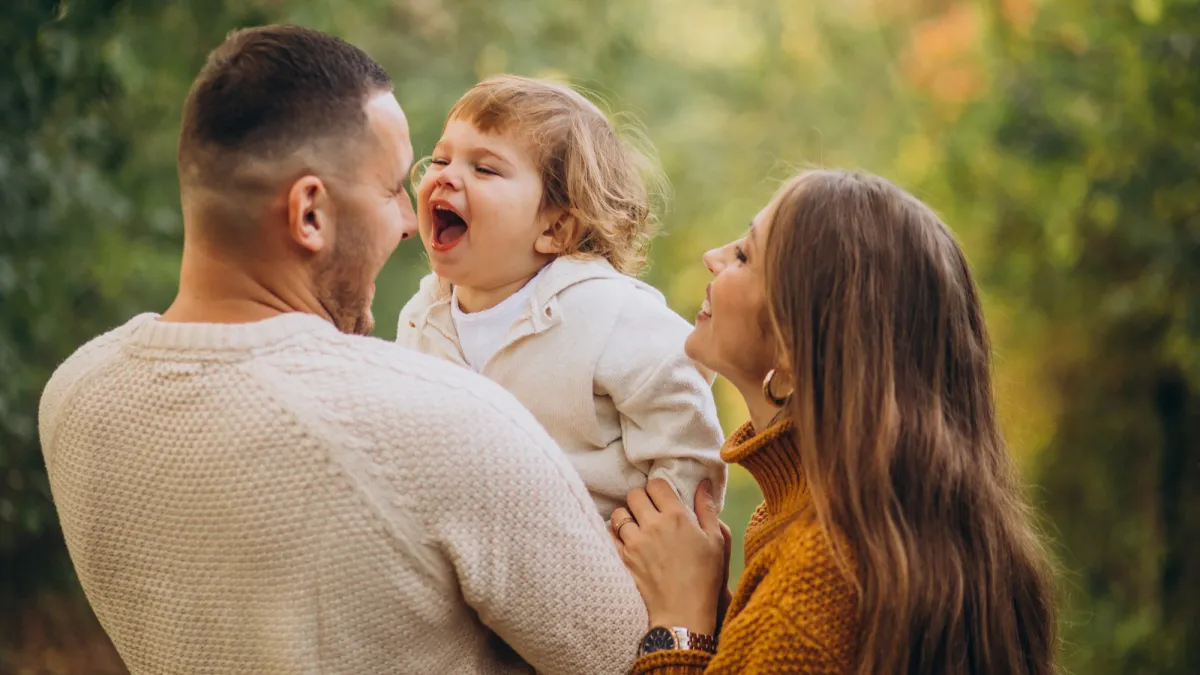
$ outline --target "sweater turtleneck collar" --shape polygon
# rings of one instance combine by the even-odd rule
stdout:
[[[785,420],[774,424],[756,435],[752,423],[747,422],[728,438],[721,452],[722,458],[728,463],[737,464],[747,469],[759,485],[769,512],[777,515],[796,511],[808,501],[808,491],[794,437],[794,429],[791,421]]]

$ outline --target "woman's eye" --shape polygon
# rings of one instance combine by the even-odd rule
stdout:
[[[741,246],[737,246],[735,249],[735,256],[740,262],[744,264],[748,262],[745,252]]]

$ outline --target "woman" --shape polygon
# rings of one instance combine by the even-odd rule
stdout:
[[[698,492],[696,525],[665,482],[629,493],[629,509],[613,513],[613,534],[647,604],[652,628],[640,647],[633,673],[999,673],[1042,674],[1054,671],[1055,623],[1050,568],[999,433],[992,399],[988,341],[978,295],[965,259],[946,226],[922,203],[881,178],[843,171],[812,171],[793,178],[758,216],[744,238],[704,256],[714,277],[687,348],[690,356],[726,377],[745,397],[751,420],[727,440],[722,458],[748,468],[765,495],[745,534],[745,573],[727,612],[720,596],[729,561],[708,490]]]

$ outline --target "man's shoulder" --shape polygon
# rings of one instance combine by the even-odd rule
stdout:
[[[52,373],[40,396],[38,419],[43,445],[48,444],[56,421],[61,411],[81,384],[98,372],[103,372],[122,355],[122,340],[141,324],[155,318],[156,314],[144,313],[135,316],[124,323],[86,342],[60,363]]]
[[[433,437],[440,443],[460,442],[464,437],[492,436],[497,440],[520,438],[532,440],[544,432],[533,417],[512,394],[494,382],[462,366],[377,338],[338,334],[327,336],[319,361],[304,361],[289,369],[277,383],[293,396],[323,408],[334,406],[345,411],[347,423],[360,426],[421,436],[428,444]]]
[[[339,334],[322,334],[322,344],[312,362],[326,378],[351,378],[363,383],[369,383],[402,393],[427,393],[460,389],[492,389],[490,381],[469,370],[448,361],[427,355],[416,350],[376,337]]]
[[[574,471],[546,430],[516,397],[497,383],[461,366],[379,339],[344,336],[337,339],[345,348],[339,361],[329,361],[321,369],[337,366],[337,372],[310,383],[295,380],[278,389],[280,397],[294,401],[293,409],[320,435],[338,443],[343,450],[356,446],[359,452],[374,456],[380,464],[406,467],[413,479],[439,482],[452,475],[461,478],[505,471],[568,478]],[[485,481],[476,486],[487,493],[509,491],[508,484]]]
[[[122,340],[133,332],[141,324],[156,319],[158,315],[153,313],[142,313],[134,316],[123,323],[103,333],[92,338],[80,346],[73,352],[56,368],[56,372],[68,370],[79,365],[101,360],[110,355],[120,351]]]
[[[46,386],[47,390],[70,386],[88,374],[121,354],[123,338],[127,336],[143,322],[154,319],[156,315],[149,313],[144,313],[135,316],[124,323],[89,340],[74,351],[55,368]]]

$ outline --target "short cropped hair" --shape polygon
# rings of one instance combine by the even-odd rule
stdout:
[[[209,184],[228,176],[238,159],[248,157],[264,159],[286,156],[309,143],[354,133],[366,128],[365,102],[372,94],[391,90],[391,80],[385,70],[360,49],[336,37],[314,30],[292,25],[271,25],[233,31],[211,54],[194,82],[185,104],[177,156],[180,173]]]

